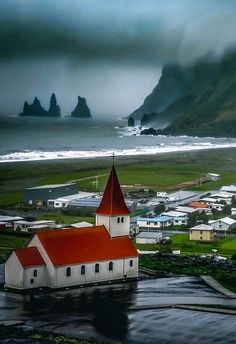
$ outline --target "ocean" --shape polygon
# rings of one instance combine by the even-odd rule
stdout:
[[[127,127],[127,120],[121,119],[80,119],[68,117],[56,118],[22,117],[12,117],[0,117],[0,162],[10,162],[40,160],[84,158],[104,157],[112,155],[113,151],[116,156],[149,155],[153,155],[162,153],[209,149],[236,147],[236,138],[221,138],[205,137],[205,138],[182,136],[175,137],[171,136],[141,136],[138,128],[131,128]]]

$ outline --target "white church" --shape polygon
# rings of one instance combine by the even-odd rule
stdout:
[[[61,288],[87,284],[92,283],[109,281],[130,278],[134,278],[138,276],[138,253],[129,237],[130,221],[130,213],[125,203],[115,169],[113,164],[110,174],[101,202],[96,212],[96,225],[88,227],[58,230],[48,230],[37,232],[30,241],[26,247],[17,249],[12,252],[6,262],[5,267],[5,287],[23,290],[43,287],[52,288]]]

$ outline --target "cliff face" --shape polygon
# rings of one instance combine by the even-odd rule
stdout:
[[[78,102],[75,108],[71,113],[71,117],[87,118],[91,117],[91,115],[89,107],[87,106],[86,99],[79,96],[78,97]]]
[[[163,129],[161,133],[175,135],[191,135],[236,136],[236,53],[232,53],[217,61],[203,60],[189,67],[184,68],[176,65],[164,68],[159,82],[151,94],[145,99],[144,103],[140,108],[133,112],[130,116],[136,119],[143,119],[146,125],[152,126],[158,129]]]
[[[38,98],[36,96],[32,104],[28,104],[28,103],[29,102],[25,101],[23,109],[23,112],[18,115],[21,116],[31,116],[50,117],[56,117],[60,116],[60,108],[57,104],[57,102],[55,94],[53,93],[51,97],[50,103],[50,107],[48,111],[47,111],[42,107]]]

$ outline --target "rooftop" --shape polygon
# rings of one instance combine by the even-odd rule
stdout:
[[[73,185],[77,185],[74,183],[66,183],[64,184],[53,184],[38,186],[34,187],[26,188],[26,190],[41,189],[45,189],[56,188],[64,187]]]
[[[191,230],[206,231],[212,231],[213,229],[213,227],[209,225],[204,224],[200,224],[200,225],[195,226],[191,228]]]
[[[39,232],[36,235],[42,244],[50,259],[55,266],[64,265],[68,265],[90,262],[95,262],[105,260],[109,260],[133,257],[137,257],[138,253],[132,242],[128,236],[123,236],[111,238],[104,226],[99,226],[65,229],[50,231],[50,230]]]
[[[177,211],[166,211],[168,212],[164,212],[160,215],[163,216],[176,217],[176,218],[180,217],[178,218],[186,218],[187,214],[188,213],[185,213]]]
[[[158,222],[164,222],[169,221],[173,218],[169,216],[159,216],[157,217],[153,217],[143,218],[141,217],[137,220],[139,221],[143,221]]]
[[[160,232],[143,232],[139,233],[136,237],[137,238],[144,238],[157,239],[161,237],[162,237],[162,233]]]
[[[23,248],[19,248],[14,250],[15,253],[20,262],[23,267],[27,267],[36,266],[45,265],[45,263],[40,253],[36,247],[27,247]]]

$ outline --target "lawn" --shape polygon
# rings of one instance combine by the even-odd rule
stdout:
[[[85,217],[68,215],[64,215],[58,212],[49,212],[51,213],[47,213],[41,214],[37,216],[37,220],[54,220],[56,223],[61,224],[70,224],[79,222],[84,221],[94,224],[95,222],[95,217],[93,216],[89,217]]]
[[[29,242],[30,238],[29,236],[21,235],[13,235],[12,233],[6,234],[0,234],[0,258],[4,258],[8,256],[13,249],[23,247]]]

